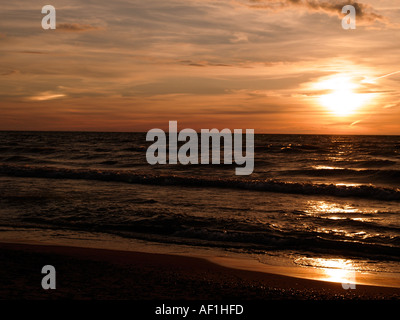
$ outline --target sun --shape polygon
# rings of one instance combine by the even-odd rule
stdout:
[[[356,113],[359,109],[365,105],[369,98],[368,94],[358,93],[357,94],[356,90],[359,86],[350,79],[351,78],[342,77],[336,77],[320,82],[315,86],[319,89],[325,90],[329,92],[329,93],[319,96],[319,103],[330,111],[337,116],[348,116]]]
[[[319,100],[322,105],[327,108],[335,114],[339,116],[345,116],[350,115],[356,112],[359,108],[363,106],[367,98],[361,94],[355,93],[349,89],[335,89],[332,93],[321,96]]]

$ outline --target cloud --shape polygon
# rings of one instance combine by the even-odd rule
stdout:
[[[44,101],[51,100],[59,98],[65,97],[65,94],[60,94],[49,92],[43,92],[38,95],[30,97],[29,100],[38,101]]]
[[[354,122],[350,124],[350,126],[354,126],[363,121],[361,120],[356,120],[358,121],[354,121]]]
[[[343,18],[342,9],[343,7],[350,4],[354,6],[356,10],[358,20],[363,22],[372,23],[376,21],[386,22],[386,18],[378,13],[375,13],[373,8],[367,4],[356,2],[350,3],[346,0],[321,1],[317,0],[249,0],[247,5],[252,8],[261,9],[280,10],[293,7],[302,7],[312,12],[323,12],[330,15],[336,15]]]
[[[67,32],[84,32],[88,31],[101,30],[102,28],[94,26],[88,24],[72,23],[59,23],[61,24],[57,24],[56,29],[60,31]]]
[[[28,51],[24,50],[26,51],[18,51],[18,53],[27,54],[47,54],[46,52],[38,51]]]
[[[240,43],[238,42],[246,43],[248,42],[248,38],[247,34],[240,32],[236,32],[233,34],[234,38],[230,39],[230,42],[235,43]]]
[[[178,117],[190,127],[223,126],[260,128],[264,132],[292,132],[357,133],[372,127],[374,133],[399,133],[400,95],[398,88],[398,75],[393,74],[400,62],[400,48],[393,40],[393,28],[384,28],[386,21],[400,21],[399,4],[389,0],[252,0],[155,0],[151,1],[131,0],[104,1],[56,0],[58,29],[54,32],[42,30],[40,9],[29,0],[7,1],[0,36],[2,62],[0,69],[0,96],[2,116],[0,120],[0,128],[87,128],[99,130],[103,128],[116,130],[153,127],[153,122],[167,123],[172,117]],[[372,94],[377,97],[356,116],[343,119],[343,123],[328,126],[332,119],[331,113],[318,103],[318,96],[331,93],[330,89],[316,90],[312,85],[333,75],[359,75],[352,81],[360,84],[356,94]],[[342,5],[356,2],[357,16],[357,32],[344,32],[341,27]],[[369,122],[354,123],[369,111],[378,113]],[[358,29],[358,24],[369,27]],[[37,115],[38,121],[30,121]]]
[[[398,107],[400,104],[396,103],[391,103],[393,104],[388,104],[382,107],[385,109],[394,108],[394,107]]]
[[[12,70],[8,70],[1,72],[0,73],[1,76],[7,76],[17,74],[19,73],[19,71],[14,69]]]
[[[185,60],[181,60],[177,63],[189,66],[200,67],[231,67],[232,65],[233,64],[220,63],[216,62],[204,61],[205,60],[199,61]]]
[[[377,81],[377,80],[389,77],[393,75],[399,74],[400,72],[400,71],[394,71],[396,72],[391,72],[391,73],[380,76],[373,79],[365,79],[361,81],[364,83],[366,83],[371,84]]]

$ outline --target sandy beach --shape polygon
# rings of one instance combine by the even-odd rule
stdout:
[[[279,300],[385,300],[400,299],[400,288],[358,285],[356,290],[344,290],[339,283],[302,279],[268,273],[235,269],[222,266],[200,258],[173,255],[64,246],[0,243],[0,299],[63,299],[86,300],[90,299],[115,300]],[[44,290],[41,286],[41,268],[45,265],[53,265],[57,272],[57,290]]]

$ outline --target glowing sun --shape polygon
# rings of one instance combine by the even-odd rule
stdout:
[[[319,103],[330,111],[337,116],[347,116],[355,113],[359,109],[367,102],[369,98],[369,94],[358,93],[355,91],[359,86],[353,82],[349,78],[341,77],[336,77],[318,83],[317,86],[320,89],[327,90],[331,93],[319,96]]]

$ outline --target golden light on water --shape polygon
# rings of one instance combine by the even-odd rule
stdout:
[[[363,222],[371,220],[369,217],[364,217],[362,212],[351,204],[347,203],[342,203],[323,201],[317,201],[313,200],[308,202],[308,208],[304,211],[307,215],[316,217],[324,219],[335,220],[345,220],[347,219],[355,221],[361,221]],[[357,235],[365,234],[365,231],[354,232],[345,228],[339,229],[320,228],[319,231],[328,233],[331,232],[340,233],[349,237],[353,237]],[[374,213],[378,212],[373,210],[366,213]]]
[[[300,258],[297,262],[301,264],[321,269],[323,273],[320,279],[326,281],[341,283],[346,284],[354,284],[356,281],[355,268],[351,260],[341,259],[312,258]]]
[[[343,283],[355,283],[355,272],[353,266],[349,260],[339,259],[318,259],[320,264],[324,265],[324,271],[326,275],[326,281],[336,282]]]
[[[334,214],[347,213],[357,213],[358,211],[359,210],[350,205],[344,204],[346,205],[336,203],[332,203],[325,201],[310,201],[308,202],[309,208],[306,212],[314,215],[329,214],[336,213]]]

